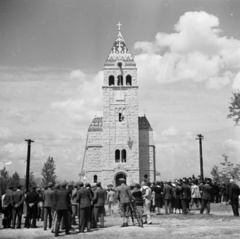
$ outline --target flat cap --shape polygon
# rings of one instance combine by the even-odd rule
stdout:
[[[66,181],[65,183],[64,181],[62,184],[61,182],[61,187],[66,187],[67,185]]]
[[[50,181],[48,184],[48,187],[52,187],[53,185],[52,181],[51,183]]]

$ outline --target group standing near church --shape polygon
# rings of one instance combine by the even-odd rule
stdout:
[[[138,212],[141,217],[144,224],[152,224],[151,213],[156,212],[156,215],[161,215],[161,209],[164,208],[166,216],[177,212],[186,215],[190,213],[194,204],[200,210],[200,214],[206,213],[210,215],[211,207],[211,203],[217,203],[224,202],[231,205],[234,216],[239,216],[239,202],[240,188],[232,178],[227,185],[220,185],[208,178],[203,182],[195,178],[184,178],[179,180],[162,182],[151,183],[146,180],[132,185],[128,186],[124,178],[121,178],[119,186],[115,188],[111,185],[107,189],[103,189],[101,183],[97,182],[93,187],[88,183],[81,182],[71,185],[65,183],[53,185],[51,181],[40,194],[36,186],[33,186],[30,191],[24,194],[20,184],[14,189],[11,185],[2,198],[2,206],[1,210],[4,214],[3,225],[4,228],[20,229],[22,225],[23,210],[25,203],[26,208],[24,228],[37,228],[37,222],[39,219],[43,220],[43,230],[49,229],[54,233],[55,237],[59,236],[60,229],[65,230],[65,234],[70,234],[73,225],[78,225],[79,233],[88,232],[98,227],[104,228],[104,218],[106,214],[113,215],[113,205],[117,202],[122,222],[121,227],[128,227],[132,218],[131,203],[134,203]],[[43,201],[41,209],[38,205],[41,199]],[[108,206],[106,211],[105,207],[106,202]]]

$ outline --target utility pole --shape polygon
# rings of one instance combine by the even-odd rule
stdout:
[[[204,177],[203,170],[203,164],[202,149],[202,139],[204,139],[204,137],[200,134],[196,135],[199,137],[195,139],[198,140],[199,140],[199,144],[200,156],[200,169],[201,181],[203,182]]]
[[[30,139],[25,139],[25,140],[28,144],[27,159],[26,174],[26,179],[25,188],[27,193],[29,189],[29,179],[30,167],[30,163],[31,147],[31,143],[33,142],[35,142]]]

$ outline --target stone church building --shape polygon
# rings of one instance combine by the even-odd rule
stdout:
[[[156,176],[155,147],[153,144],[153,130],[148,120],[145,115],[141,117],[138,116],[138,94],[137,67],[132,56],[127,47],[124,39],[120,31],[120,22],[118,25],[118,34],[105,63],[103,68],[104,76],[102,89],[103,95],[103,117],[95,117],[92,121],[88,130],[86,145],[82,167],[82,171],[80,175],[84,176],[84,181],[93,184],[100,181],[105,188],[108,184],[112,184],[118,187],[120,178],[125,178],[128,185],[141,182],[145,177],[150,181],[156,181]]]

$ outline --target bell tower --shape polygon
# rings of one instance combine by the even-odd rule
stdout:
[[[104,79],[102,88],[103,94],[103,116],[99,117],[95,116],[88,130],[85,151],[80,176],[85,181],[91,183],[101,182],[105,187],[109,184],[118,187],[120,178],[125,178],[128,185],[139,182],[147,175],[150,181],[155,181],[156,177],[155,158],[155,147],[153,144],[153,130],[145,115],[142,117],[138,117],[138,93],[137,70],[134,60],[127,47],[124,39],[121,33],[121,24],[118,22],[118,34],[104,65],[103,72]]]
[[[113,184],[118,184],[119,175],[126,178],[128,184],[139,181],[139,141],[138,118],[138,95],[137,74],[137,70],[135,62],[128,49],[120,30],[121,24],[118,22],[118,34],[105,63],[103,71],[104,72],[103,95],[103,146],[102,156],[103,168],[109,169],[109,168],[113,169],[111,177],[114,178]]]

